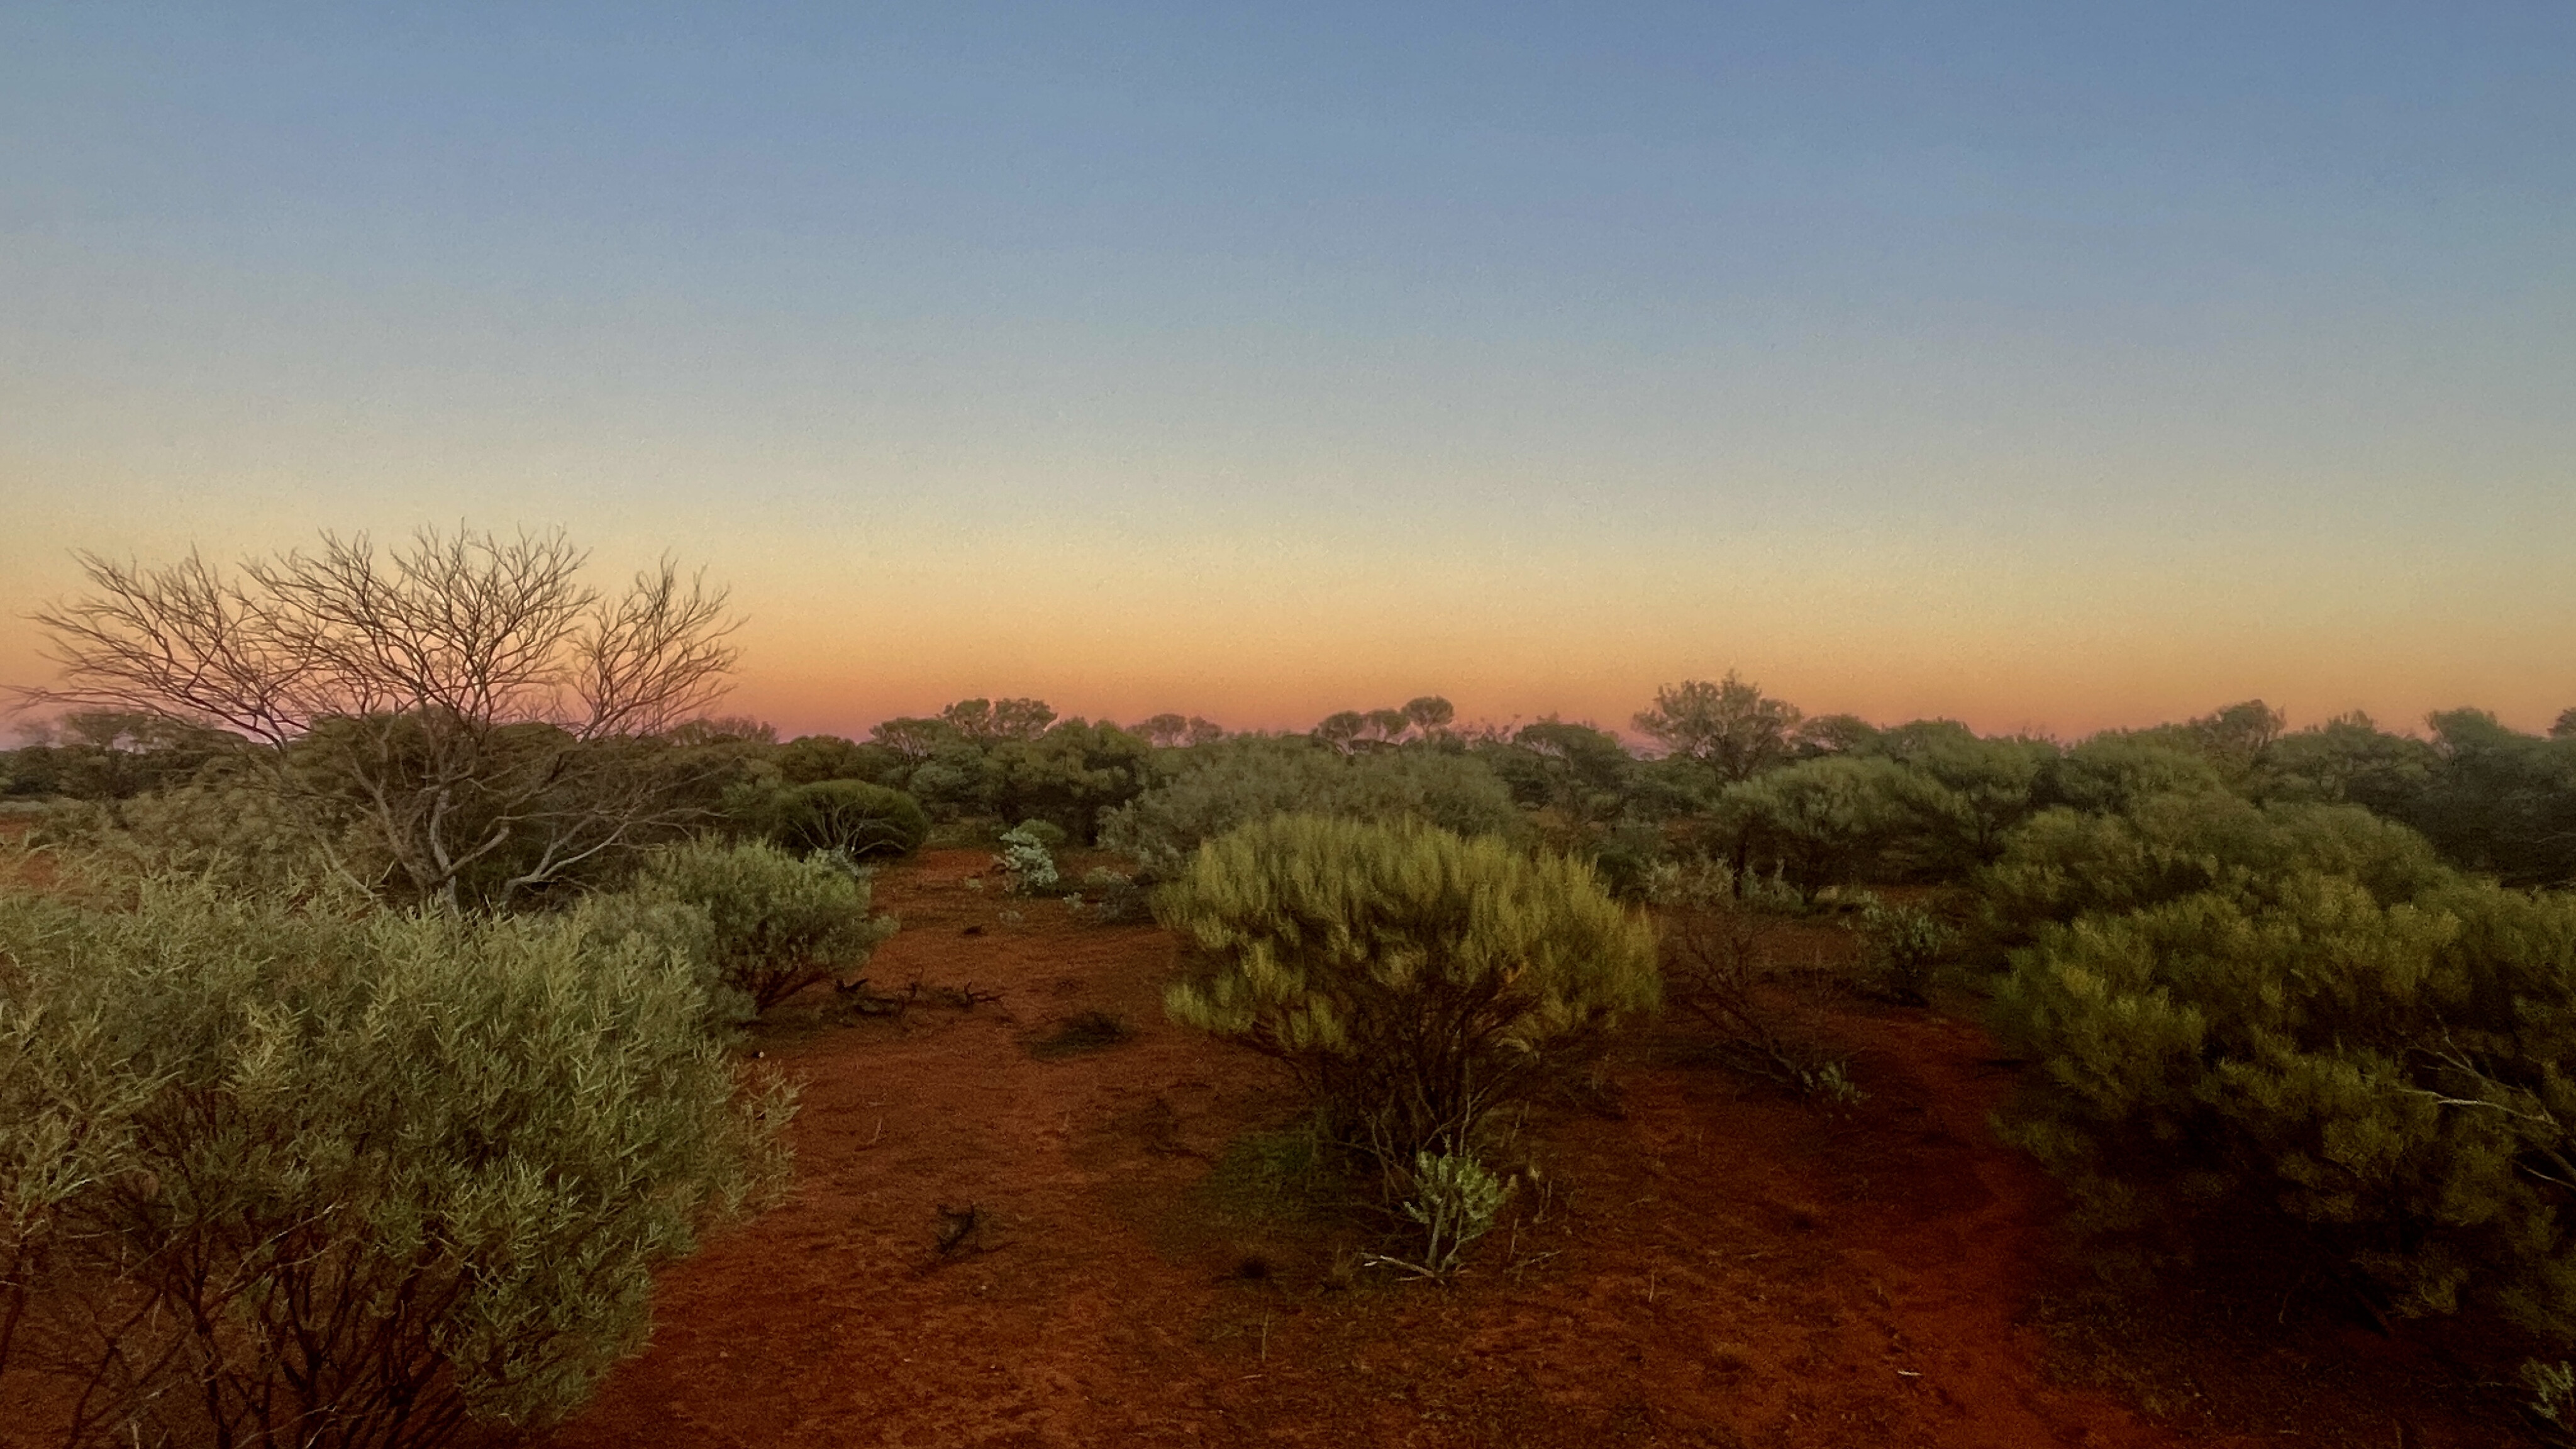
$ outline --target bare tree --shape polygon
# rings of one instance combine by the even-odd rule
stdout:
[[[296,799],[341,868],[372,885],[450,907],[501,903],[562,876],[670,818],[672,794],[655,766],[666,750],[656,739],[720,698],[736,658],[724,591],[682,574],[669,556],[612,597],[579,582],[586,555],[557,532],[516,536],[421,529],[406,546],[381,555],[365,536],[323,535],[319,549],[245,561],[230,575],[196,555],[152,569],[82,554],[91,592],[35,614],[63,676],[57,688],[28,693],[41,702],[138,712],[241,736],[260,778]]]

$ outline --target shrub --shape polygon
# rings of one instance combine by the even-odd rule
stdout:
[[[2253,886],[2207,889],[2121,913],[2099,913],[2042,929],[2035,944],[2017,953],[1995,1004],[2002,1033],[2042,1071],[2010,1119],[2009,1132],[2068,1182],[2084,1224],[2131,1261],[2178,1254],[2262,1220],[2291,1226],[2345,1280],[2397,1316],[2487,1309],[2560,1344],[2576,1338],[2576,1168],[2576,1083],[2564,1066],[2576,1056],[2576,897],[2531,895],[2447,876],[2409,899],[2390,901],[2350,876],[2301,867]]]
[[[1028,822],[1000,836],[1002,851],[994,857],[994,865],[1006,873],[1010,889],[1016,894],[1044,894],[1054,891],[1060,884],[1060,876],[1051,851],[1047,831],[1038,828],[1040,822]],[[1062,844],[1062,831],[1054,833],[1055,844]]]
[[[1166,1003],[1174,1018],[1284,1061],[1318,1102],[1329,1132],[1395,1170],[1421,1152],[1464,1152],[1486,1112],[1531,1090],[1541,1069],[1583,1047],[1620,1016],[1652,1009],[1659,999],[1652,930],[1614,903],[1585,864],[1560,857],[1530,858],[1491,838],[1471,840],[1417,822],[1385,825],[1311,817],[1277,817],[1212,840],[1156,899],[1157,916],[1195,946],[1208,968],[1170,988]]]
[[[2090,739],[2059,756],[2041,778],[2038,789],[2045,801],[2092,813],[2119,813],[2157,795],[2224,794],[2229,789],[2225,777],[2205,755],[2183,745],[2130,735],[2107,734]]]
[[[1410,1192],[1398,1209],[1418,1230],[1423,1243],[1418,1257],[1373,1256],[1370,1261],[1442,1282],[1456,1275],[1465,1251],[1492,1229],[1512,1186],[1496,1176],[1471,1154],[1420,1152],[1414,1157]]]
[[[372,886],[366,867],[343,854],[339,861],[307,816],[287,809],[274,793],[216,777],[115,804],[84,804],[55,811],[31,837],[32,843],[57,846],[87,865],[122,875],[169,873],[201,877],[235,890],[297,893],[322,888],[334,878]]]
[[[1135,800],[1102,816],[1100,843],[1135,860],[1148,878],[1164,879],[1180,872],[1200,845],[1240,826],[1288,812],[1376,821],[1419,820],[1463,835],[1510,834],[1521,819],[1509,791],[1481,759],[1435,749],[1392,749],[1346,757],[1307,738],[1245,735],[1183,750],[1174,774]]]
[[[1151,913],[1148,894],[1128,874],[1105,868],[1095,868],[1085,873],[1081,881],[1082,896],[1094,906],[1096,918],[1103,923],[1124,923],[1147,919]]]
[[[1078,718],[1060,721],[1033,739],[1004,741],[993,746],[991,760],[997,775],[991,797],[1001,818],[1034,817],[1063,832],[1067,840],[1089,843],[1096,839],[1103,814],[1141,794],[1151,776],[1152,747],[1146,740],[1105,721],[1093,724]]]
[[[641,938],[698,963],[713,1010],[720,1020],[746,1020],[819,981],[855,975],[896,925],[888,918],[870,916],[871,882],[828,855],[800,859],[769,845],[702,839],[649,851],[633,882],[624,891],[592,897],[578,912],[591,932],[609,939]]]
[[[1717,1063],[1811,1101],[1853,1106],[1865,1098],[1849,1076],[1849,1055],[1826,1044],[1823,1007],[1835,988],[1822,969],[1785,969],[1762,947],[1760,922],[1732,908],[1677,909],[1668,918],[1661,942],[1666,1001],[1694,1015],[1715,1033],[1712,1054]]]
[[[839,851],[854,859],[908,855],[919,848],[929,835],[930,823],[920,804],[902,791],[848,779],[835,779],[789,788],[779,793],[770,807],[769,837],[783,845],[802,852]]]
[[[880,785],[906,767],[903,757],[883,744],[858,743],[836,736],[820,735],[800,737],[776,748],[771,761],[780,779],[793,786],[832,780],[854,780]]]
[[[2529,1359],[2522,1367],[2523,1382],[2532,1394],[2527,1406],[2530,1417],[2552,1431],[2552,1443],[2569,1443],[2567,1436],[2576,1433],[2576,1367],[2564,1362],[2551,1364]]]
[[[1948,923],[1917,907],[1887,904],[1873,896],[1865,902],[1857,919],[1848,923],[1863,944],[1867,988],[1903,1004],[1925,1005],[1934,969],[1959,944],[1959,932]]]
[[[701,1024],[706,1005],[686,965],[635,945],[606,945],[557,919],[325,914],[216,890],[152,882],[128,911],[102,911],[21,895],[0,902],[0,1288],[38,1316],[1,1369],[51,1369],[82,1385],[64,1439],[268,1445],[436,1445],[473,1420],[524,1426],[559,1418],[644,1337],[654,1264],[690,1252],[699,1228],[780,1181],[786,1093],[775,1085],[746,1092]]]
[[[1702,910],[1720,909],[1732,905],[1736,895],[1736,873],[1725,861],[1701,856],[1662,861],[1649,869],[1642,888],[1648,903],[1659,907]]]
[[[2121,815],[2089,815],[2062,808],[2041,812],[2012,835],[2001,860],[1981,877],[1986,932],[2002,945],[2025,943],[2042,922],[2068,922],[2088,913],[2129,911],[2212,888],[2236,895],[2258,895],[2305,870],[2352,878],[2382,902],[2407,899],[2446,875],[2432,849],[2420,836],[2358,807],[2293,804],[2255,805],[2233,795],[2206,791],[2148,797]]]
[[[1828,883],[1920,873],[1957,864],[1971,853],[1979,818],[1970,801],[1926,772],[1884,757],[1830,756],[1791,764],[1729,787],[1718,801],[1718,818],[1736,833],[1740,862],[1769,866],[1808,892]]]

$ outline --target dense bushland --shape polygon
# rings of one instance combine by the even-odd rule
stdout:
[[[540,1424],[568,1411],[645,1332],[653,1265],[689,1251],[702,1225],[735,1211],[780,1181],[784,1089],[742,1082],[703,1026],[708,1007],[693,965],[636,941],[610,942],[560,920],[488,920],[296,906],[194,882],[145,881],[127,902],[0,895],[0,1373],[52,1375],[76,1411],[75,1443],[436,1445],[470,1421]]]

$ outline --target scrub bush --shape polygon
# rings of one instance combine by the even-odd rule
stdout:
[[[701,839],[649,851],[633,881],[622,891],[592,897],[576,913],[594,934],[613,940],[640,937],[697,964],[711,1009],[719,1020],[745,1021],[819,981],[856,976],[875,948],[897,929],[891,918],[870,916],[870,880],[829,854],[800,859],[770,845]]]
[[[1001,852],[994,857],[994,864],[1006,874],[1012,892],[1018,894],[1047,894],[1059,888],[1061,878],[1051,850],[1049,833],[1033,820],[1000,835]],[[1054,845],[1063,843],[1062,832],[1052,832]]]
[[[908,855],[919,848],[929,835],[930,821],[918,802],[901,791],[848,779],[834,779],[790,788],[779,793],[770,807],[768,835],[780,844],[801,852],[838,851],[854,859]]]
[[[1247,735],[1191,747],[1168,780],[1103,816],[1099,844],[1135,859],[1146,878],[1165,879],[1180,872],[1203,843],[1242,826],[1288,812],[1384,822],[1414,819],[1463,835],[1510,834],[1521,824],[1510,791],[1483,760],[1434,749],[1393,749],[1348,756],[1306,738]]]
[[[2448,877],[2432,848],[2421,836],[2358,807],[2283,803],[2261,806],[2224,793],[2195,792],[2149,797],[2121,815],[2093,815],[2059,807],[2037,814],[2010,837],[2001,860],[1980,878],[1985,933],[2000,946],[2024,943],[2045,923],[2067,923],[2087,914],[2127,912],[2209,890],[2256,897],[2305,871],[2352,879],[2383,903],[2406,899]]]
[[[1283,1061],[1317,1102],[1327,1132],[1396,1174],[1423,1152],[1466,1153],[1485,1114],[1534,1090],[1544,1070],[1589,1046],[1620,1017],[1654,1009],[1660,998],[1652,930],[1613,901],[1586,864],[1557,856],[1532,858],[1490,837],[1470,840],[1430,826],[1285,816],[1244,827],[1201,847],[1185,872],[1156,897],[1156,916],[1196,948],[1204,968],[1169,989],[1166,1006],[1175,1019]]]
[[[1466,1250],[1492,1230],[1513,1184],[1496,1176],[1471,1154],[1422,1152],[1415,1156],[1411,1174],[1411,1190],[1399,1206],[1400,1214],[1413,1225],[1423,1244],[1416,1258],[1372,1254],[1369,1261],[1437,1281],[1446,1281],[1457,1273]]]
[[[2141,886],[2103,894],[2153,902],[2045,925],[2013,961],[1995,1002],[2001,1033],[2040,1065],[2006,1129],[2068,1183],[2080,1217],[2116,1264],[2179,1258],[2261,1221],[2291,1227],[2327,1270],[2391,1317],[2480,1310],[2560,1345],[2576,1340],[2576,1075],[2576,896],[2525,893],[2442,873],[2410,892],[2311,864],[2252,874],[2233,861],[2207,861],[2218,883],[2179,896]],[[2321,816],[2301,847],[2312,858],[2349,839],[2341,819]],[[2149,850],[2134,859],[2153,885],[2169,884],[2172,863]]]
[[[57,847],[87,866],[120,875],[187,874],[243,891],[318,890],[334,879],[369,886],[374,881],[348,875],[349,861],[337,860],[323,839],[314,834],[308,817],[288,809],[275,794],[218,776],[116,804],[115,808],[89,802],[54,812],[32,836],[32,843]]]
[[[562,920],[315,911],[190,883],[146,882],[122,911],[23,896],[0,899],[0,1314],[0,1372],[61,1374],[64,1441],[405,1448],[449,1441],[473,1422],[533,1427],[563,1416],[646,1334],[653,1265],[690,1252],[702,1225],[737,1211],[781,1181],[788,1094],[776,1084],[746,1088],[701,1024],[707,1007],[689,966],[635,942],[605,943]]]
[[[1081,896],[1093,905],[1097,921],[1110,924],[1133,922],[1147,919],[1151,915],[1148,894],[1127,874],[1105,868],[1095,868],[1085,873],[1081,881]]]
[[[1959,944],[1959,933],[1949,923],[1918,907],[1888,904],[1871,895],[1865,902],[1857,919],[1848,924],[1863,945],[1866,989],[1903,1004],[1924,1005],[1935,968]]]

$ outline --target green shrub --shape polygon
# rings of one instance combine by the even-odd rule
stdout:
[[[1643,893],[1648,904],[1671,909],[1710,910],[1732,908],[1736,897],[1737,874],[1727,862],[1702,855],[1665,860],[1650,868],[1643,883]]]
[[[1097,921],[1113,924],[1144,920],[1150,916],[1149,894],[1127,874],[1106,868],[1094,868],[1083,875],[1080,885],[1082,898],[1093,906]]]
[[[1040,828],[1042,823],[1032,820],[1000,835],[1001,852],[994,857],[995,866],[1005,872],[1012,893],[1032,895],[1052,893],[1059,887],[1061,878],[1053,856],[1049,830]],[[1054,844],[1063,844],[1063,833],[1058,830],[1052,832]]]
[[[800,859],[770,845],[702,839],[649,851],[633,881],[622,891],[594,896],[576,912],[591,932],[608,939],[640,938],[698,963],[712,1008],[719,1019],[744,1021],[817,982],[858,974],[877,945],[895,932],[893,920],[870,916],[871,883],[829,855]]]
[[[1100,844],[1135,859],[1148,879],[1165,879],[1181,871],[1201,844],[1238,827],[1288,813],[1388,822],[1412,818],[1463,835],[1508,834],[1519,828],[1520,816],[1504,783],[1479,758],[1435,749],[1393,749],[1347,756],[1307,738],[1243,735],[1174,752],[1180,759],[1168,779],[1102,818]]]
[[[1652,930],[1609,898],[1587,865],[1561,857],[1532,858],[1491,837],[1469,840],[1433,827],[1286,816],[1244,827],[1201,847],[1185,872],[1156,897],[1156,915],[1196,948],[1206,968],[1169,989],[1166,1005],[1174,1018],[1284,1061],[1318,1102],[1329,1132],[1396,1171],[1420,1152],[1465,1152],[1486,1112],[1531,1090],[1543,1069],[1587,1045],[1620,1016],[1651,1010],[1659,999]]]
[[[2205,890],[2257,895],[2307,870],[2352,878],[2382,902],[2406,899],[2447,875],[2431,847],[2417,834],[2356,807],[2281,803],[2260,807],[2230,794],[2201,791],[2146,797],[2122,815],[2084,814],[2064,807],[2041,812],[2011,835],[2001,859],[1980,878],[1986,934],[2003,946],[2026,942],[2042,922],[2067,922],[2089,913],[2129,911]]]
[[[1472,1154],[1421,1152],[1413,1160],[1410,1190],[1398,1210],[1416,1229],[1423,1243],[1416,1257],[1376,1256],[1370,1261],[1438,1281],[1446,1281],[1457,1273],[1466,1250],[1492,1230],[1513,1185],[1493,1174]]]
[[[1095,724],[1076,718],[1057,722],[1033,739],[1002,741],[992,747],[991,760],[996,773],[991,796],[995,810],[1004,818],[1036,818],[1063,832],[1066,840],[1087,843],[1095,841],[1104,813],[1133,799],[1144,790],[1152,775],[1152,748],[1146,740],[1105,721]]]
[[[244,891],[313,890],[334,878],[372,886],[365,865],[336,856],[308,815],[290,809],[275,793],[219,777],[112,804],[84,803],[54,810],[31,836],[31,843],[56,847],[85,866],[122,875],[166,873],[193,875]]]
[[[853,742],[837,736],[822,735],[800,737],[776,748],[770,760],[779,778],[791,786],[832,780],[855,780],[879,785],[905,768],[904,757],[882,744]]]
[[[769,838],[800,852],[838,851],[853,859],[908,855],[919,848],[929,835],[930,821],[918,802],[901,791],[850,779],[833,779],[789,788],[779,793],[770,807]]]
[[[2561,1444],[2570,1442],[2568,1435],[2576,1434],[2576,1367],[2564,1362],[2551,1364],[2529,1359],[2522,1367],[2523,1382],[2531,1394],[2528,1406],[2529,1416],[2552,1431],[2551,1442]]]
[[[2395,1315],[2488,1310],[2560,1345],[2576,1339],[2576,1139],[2576,1075],[2576,896],[2527,894],[2444,875],[2396,900],[2351,874],[2298,867],[2045,927],[2014,959],[1995,1003],[2000,1031],[2041,1070],[2008,1122],[2009,1132],[2067,1181],[2083,1223],[2129,1259],[2178,1254],[2261,1221],[2289,1225],[2343,1276]]]
[[[1904,1004],[1925,1005],[1934,970],[1959,944],[1959,932],[1945,921],[1917,907],[1888,904],[1871,895],[1850,927],[1863,943],[1865,983],[1870,990]]]
[[[698,1229],[782,1180],[783,1088],[745,1090],[702,1024],[706,1004],[686,964],[636,945],[607,945],[560,920],[319,913],[192,883],[146,883],[128,911],[22,896],[0,902],[0,1291],[35,1318],[14,1345],[0,1335],[0,1371],[52,1370],[83,1384],[72,1441],[414,1447],[451,1439],[470,1421],[536,1426],[567,1413],[647,1331],[652,1266],[692,1250]]]
[[[2054,760],[2037,785],[2043,801],[2093,813],[2116,813],[2130,810],[2143,801],[2159,795],[2228,793],[2228,783],[2220,771],[2203,753],[2184,745],[2131,735],[2107,734],[2080,743]]]

